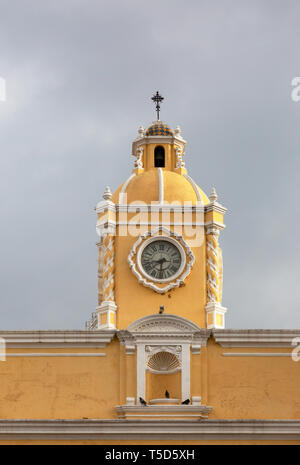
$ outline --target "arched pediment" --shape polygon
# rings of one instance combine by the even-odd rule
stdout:
[[[184,318],[177,315],[169,314],[153,314],[139,319],[130,324],[127,329],[129,331],[132,333],[153,333],[157,334],[166,333],[194,333],[200,331],[199,326],[192,322]]]

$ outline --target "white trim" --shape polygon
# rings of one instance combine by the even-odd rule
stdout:
[[[226,208],[220,204],[216,202],[212,202],[206,205],[205,206],[205,212],[210,212],[212,211],[224,214],[227,212],[227,208]]]
[[[202,222],[183,222],[185,221],[179,222],[171,222],[173,221],[167,222],[153,222],[149,221],[143,222],[138,221],[134,222],[131,220],[127,221],[119,221],[115,224],[118,225],[124,226],[128,225],[132,225],[149,226],[166,226],[164,227],[171,226],[198,226],[203,227],[206,225]]]
[[[189,175],[185,174],[183,175],[192,186],[194,190],[197,197],[198,202],[202,205],[203,205],[203,203],[199,189],[197,185],[194,181]]]
[[[31,357],[104,357],[107,355],[104,353],[50,353],[44,352],[46,353],[6,353],[6,357],[24,357],[22,358]]]
[[[153,135],[149,136],[139,137],[133,141],[132,146],[132,155],[136,157],[136,151],[138,147],[142,145],[155,144],[169,144],[173,145],[177,144],[178,145],[182,148],[183,152],[186,144],[186,142],[183,138],[175,136],[154,136]]]
[[[187,400],[185,399],[190,399],[190,378],[191,380],[190,373],[191,369],[190,364],[190,344],[188,343],[183,343],[182,346],[182,358],[181,379],[181,389],[182,401]]]
[[[300,420],[226,420],[204,419],[200,421],[196,417],[186,420],[165,420],[161,419],[113,420],[88,419],[74,420],[65,419],[59,420],[0,420],[0,440],[7,440],[76,440],[83,440],[87,441],[100,440],[130,440],[134,441],[145,440],[163,440],[176,441],[189,440],[208,441],[212,440],[219,441],[236,441],[251,440],[255,441],[270,440],[290,441],[295,440],[300,441]]]
[[[145,344],[138,344],[137,347],[137,403],[139,403],[139,398],[145,399],[146,387],[146,361]]]
[[[159,204],[163,204],[164,202],[164,183],[163,172],[162,168],[158,168],[158,187],[159,189],[158,194]]]
[[[75,330],[46,330],[44,331],[0,331],[0,337],[5,339],[7,348],[37,348],[37,344],[41,348],[70,348],[76,347],[87,348],[92,347],[103,348],[109,343],[110,343],[116,333],[116,330],[93,331]]]
[[[98,213],[102,213],[108,211],[115,213],[116,211],[116,204],[109,200],[103,200],[99,202],[95,208],[96,212]]]
[[[98,329],[116,329],[116,328],[115,324],[111,323],[111,315],[115,316],[114,317],[114,321],[116,322],[116,313],[118,308],[114,301],[103,301],[100,306],[96,307],[96,311],[98,316]],[[104,314],[108,315],[107,316],[107,323],[101,325],[101,315],[103,315]]]
[[[153,204],[141,204],[137,203],[123,204],[116,204],[116,211],[126,212],[130,212],[134,213],[139,212],[181,212],[204,213],[204,206],[199,204],[193,205],[187,205],[183,204],[179,205],[165,204],[161,205],[153,202]]]
[[[202,415],[208,415],[213,408],[203,405],[198,406],[192,405],[155,405],[149,404],[146,406],[138,405],[134,406],[126,404],[124,405],[116,406],[116,410],[118,414],[121,418],[128,418],[135,417],[139,418],[158,417],[162,418],[171,417],[176,418],[180,417],[191,418],[195,417],[199,418],[206,418]]]
[[[216,342],[220,344],[223,347],[271,347],[291,348],[293,338],[300,337],[300,330],[270,330],[258,329],[242,330],[239,329],[235,330],[213,330],[213,336]]]
[[[139,236],[138,240],[134,243],[130,252],[128,256],[128,262],[131,269],[133,273],[141,284],[152,289],[157,292],[163,294],[169,291],[170,289],[178,287],[183,284],[185,279],[190,273],[193,267],[195,260],[194,254],[189,246],[185,241],[182,236],[173,231],[171,231],[163,227],[158,227],[156,230],[147,231],[143,234]],[[186,264],[185,271],[179,276],[164,287],[160,287],[155,284],[151,277],[151,281],[145,277],[141,274],[138,268],[138,260],[135,264],[134,258],[138,253],[138,248],[143,241],[149,236],[154,236],[158,238],[165,237],[157,234],[161,232],[167,234],[168,238],[172,237],[178,241],[185,249],[186,260]]]
[[[210,336],[211,332],[206,330],[201,330],[199,326],[187,319],[177,315],[164,313],[162,314],[154,314],[139,318],[130,324],[127,329],[128,332],[133,333],[140,335],[150,333],[153,335],[155,333],[160,334],[164,334],[167,336],[176,334],[180,336],[183,333],[187,333],[191,334],[200,332],[206,339]],[[169,331],[165,330],[169,327]]]
[[[207,328],[210,329],[216,328],[217,330],[218,328],[223,329],[225,326],[225,313],[227,312],[227,308],[223,307],[217,302],[212,301],[207,303],[205,307],[207,318]],[[218,326],[217,322],[217,315],[221,315],[222,316],[223,324]],[[213,321],[212,323],[208,323],[208,319],[209,315],[213,317]]]
[[[124,195],[128,186],[131,181],[136,175],[136,173],[133,173],[125,182],[123,185],[119,194],[119,204],[123,204],[124,199]]]
[[[290,357],[292,360],[292,352],[288,353],[267,353],[260,352],[256,353],[252,352],[245,353],[247,352],[236,353],[230,352],[226,352],[222,354],[222,355],[226,357]]]
[[[182,273],[186,265],[186,256],[185,251],[181,244],[176,240],[174,238],[166,236],[155,236],[147,239],[142,243],[138,250],[136,258],[138,267],[140,271],[146,278],[150,280],[161,284],[173,281]],[[179,250],[181,258],[181,263],[179,268],[177,272],[169,278],[161,279],[157,279],[147,274],[142,265],[141,260],[141,256],[145,248],[151,243],[157,241],[163,241],[168,242],[172,244]]]

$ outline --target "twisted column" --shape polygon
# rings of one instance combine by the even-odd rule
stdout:
[[[114,236],[111,234],[106,234],[103,236],[102,251],[103,262],[102,279],[102,302],[114,302],[115,297],[114,296],[114,288],[115,284],[114,275],[114,266],[115,268],[114,259]]]
[[[206,263],[207,279],[207,302],[217,302],[221,304],[222,280],[220,284],[220,278],[222,279],[220,271],[220,255],[221,251],[219,247],[218,240],[218,231],[214,230],[207,235],[207,259]]]

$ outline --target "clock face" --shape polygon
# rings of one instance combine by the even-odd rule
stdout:
[[[162,280],[166,281],[171,280],[174,276],[178,274],[182,264],[182,256],[180,250],[172,241],[158,239],[151,242],[143,249],[141,256],[141,265],[144,273],[154,280]]]

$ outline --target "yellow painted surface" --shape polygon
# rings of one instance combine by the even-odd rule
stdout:
[[[43,349],[47,353],[74,353],[93,352],[106,353],[107,357],[7,357],[6,362],[0,362],[0,415],[2,419],[16,418],[23,419],[29,418],[36,419],[54,418],[58,419],[69,418],[116,418],[114,407],[119,402],[120,368],[119,347],[118,341],[114,341],[105,349],[80,349],[69,348],[65,350],[57,349]],[[11,349],[7,352],[30,353],[34,352],[42,353],[41,349],[37,347],[36,349],[25,349],[19,350]]]
[[[237,418],[252,419],[300,419],[300,398],[299,394],[300,376],[300,362],[294,362],[291,357],[224,357],[222,353],[237,352],[243,352],[284,353],[291,354],[291,349],[261,348],[224,348],[210,340],[207,349],[207,384],[208,396],[207,403],[213,407],[210,418],[224,418],[233,419]]]
[[[170,397],[176,399],[181,399],[181,374],[180,372],[168,374],[156,374],[148,372],[146,374],[146,386],[147,388],[146,397],[148,401],[152,399],[164,399],[166,390],[170,393]]]
[[[223,318],[224,318],[222,314],[216,313],[216,325],[221,326],[223,326]]]
[[[219,212],[214,211],[210,211],[206,213],[205,214],[205,221],[208,222],[214,221],[218,223],[223,224],[223,214]]]
[[[9,353],[66,353],[106,353],[106,357],[8,357],[6,362],[0,362],[0,410],[2,419],[26,418],[43,419],[117,418],[115,406],[125,403],[126,397],[136,397],[136,355],[125,354],[124,347],[115,339],[104,349],[84,349],[80,348],[56,349],[9,349]],[[191,355],[191,396],[202,396],[202,403],[212,407],[209,418],[220,419],[300,419],[300,399],[299,395],[300,375],[300,362],[294,362],[291,357],[224,357],[223,353],[237,352],[292,353],[289,349],[264,348],[230,349],[222,347],[210,338],[207,347],[202,347],[200,355]],[[147,373],[147,399],[163,397],[166,388],[174,398],[180,397],[180,372],[168,375],[158,375]]]
[[[101,325],[107,324],[107,313],[101,313],[100,315]]]

